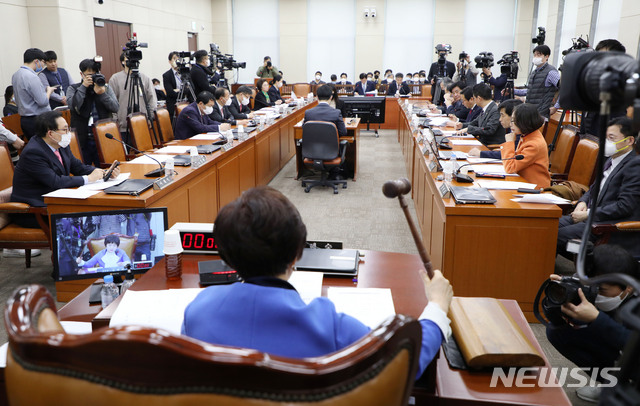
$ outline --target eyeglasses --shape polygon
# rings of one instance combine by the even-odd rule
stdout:
[[[66,133],[67,131],[68,133],[69,129],[70,128],[66,127],[62,129],[51,130],[51,131],[58,132],[62,131]]]

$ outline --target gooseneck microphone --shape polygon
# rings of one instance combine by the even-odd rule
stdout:
[[[456,181],[462,183],[473,183],[473,178],[465,174],[460,173],[460,169],[465,166],[474,165],[470,163],[467,163],[462,165],[457,169],[455,173]],[[499,159],[485,162],[490,163],[502,162],[508,160],[523,160],[525,155],[519,154],[511,158]]]
[[[155,169],[143,175],[146,177],[160,177],[164,175],[164,165],[159,161],[152,156],[143,152],[119,139],[115,138],[111,133],[106,133],[105,136],[106,138],[114,140],[135,151],[149,158],[158,163],[159,167],[158,169]]]

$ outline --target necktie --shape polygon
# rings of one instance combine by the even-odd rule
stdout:
[[[603,168],[603,172],[608,170],[612,165],[612,159],[609,158],[605,163]]]
[[[56,149],[55,151],[54,149],[54,153],[64,168],[64,165],[59,150]]]

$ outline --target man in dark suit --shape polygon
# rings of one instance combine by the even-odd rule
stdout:
[[[474,119],[466,123],[457,123],[457,128],[464,128],[461,132],[466,132],[473,135],[481,142],[485,145],[498,144],[504,143],[505,130],[500,123],[500,116],[497,104],[492,99],[491,90],[488,85],[481,83],[473,86],[473,94],[477,105],[481,107],[483,111]]]
[[[437,61],[432,63],[427,78],[427,80],[431,82],[432,85],[435,85],[435,77],[441,78],[445,76],[452,78],[456,71],[456,67],[454,63],[446,60],[447,50],[443,46],[443,44],[438,44],[436,47],[437,55],[438,53],[439,60],[444,60],[444,63],[440,63]]]
[[[347,85],[351,85],[352,83],[346,79],[348,78],[347,73],[342,72],[340,76],[340,81],[335,84]]]
[[[236,120],[241,119],[253,119],[254,115],[251,111],[250,105],[250,101],[253,94],[252,90],[249,86],[243,85],[238,88],[236,92],[235,97],[231,99],[231,103],[228,107],[230,112]]]
[[[237,120],[231,113],[229,109],[232,99],[229,90],[225,88],[217,88],[214,96],[216,100],[213,111],[209,116],[213,121],[221,123],[228,123],[232,125],[241,125],[246,126],[250,120],[242,119]]]
[[[580,199],[573,212],[560,218],[557,245],[557,253],[569,257],[566,248],[567,241],[574,238],[581,238],[585,225],[590,210],[596,210],[594,223],[615,223],[625,221],[640,221],[640,157],[636,155],[633,149],[636,135],[632,129],[632,121],[624,116],[611,120],[607,129],[605,150],[604,155],[610,158],[604,163],[604,171],[597,202],[592,207],[591,197],[596,183]],[[609,241],[610,244],[620,245],[636,257],[640,256],[640,236],[636,233],[614,233]]]
[[[175,139],[187,139],[195,135],[210,132],[226,131],[230,129],[230,124],[217,122],[214,121],[208,116],[213,112],[215,103],[214,95],[210,92],[204,91],[197,95],[196,101],[185,107],[177,118],[174,133]]]
[[[217,72],[215,73],[209,69],[209,56],[206,50],[198,50],[193,54],[193,58],[197,61],[192,65],[190,75],[194,89],[194,93],[198,95],[203,91],[208,91],[212,94],[214,93],[216,88],[210,85],[210,79],[211,77],[211,82],[216,83],[220,76]]]
[[[330,106],[329,103],[331,101],[333,92],[330,86],[324,85],[317,88],[317,96],[319,101],[318,106],[315,107],[306,111],[304,121],[322,121],[333,122],[337,128],[339,136],[347,136],[347,131],[340,111]]]
[[[68,146],[71,137],[67,123],[58,111],[49,111],[38,116],[36,123],[36,137],[32,138],[23,151],[14,172],[11,201],[26,203],[32,206],[45,207],[43,195],[62,188],[74,188],[101,179],[106,171],[84,164],[74,157]],[[12,220],[20,226],[32,228],[40,228],[34,214],[17,214],[12,216]],[[111,177],[117,177],[120,171],[116,168]]]
[[[162,74],[164,88],[166,93],[166,107],[173,123],[175,113],[175,107],[180,90],[182,86],[182,80],[177,63],[179,57],[178,53],[174,51],[169,54],[170,69]],[[193,102],[193,97],[190,92],[185,92],[185,96],[189,102]]]
[[[395,75],[396,80],[390,83],[387,91],[387,95],[391,96],[406,95],[410,94],[410,89],[407,83],[403,81],[403,74],[399,72]]]
[[[374,91],[376,90],[375,83],[367,80],[367,74],[363,73],[359,74],[360,81],[355,84],[354,92],[360,95],[364,95],[368,92]]]

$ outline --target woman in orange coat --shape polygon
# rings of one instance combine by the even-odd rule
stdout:
[[[544,124],[544,120],[538,111],[535,105],[526,103],[516,107],[513,113],[511,123],[511,133],[505,135],[505,142],[501,146],[501,159],[513,158],[517,155],[524,155],[523,159],[519,160],[511,159],[503,162],[506,173],[516,173],[529,183],[536,183],[536,189],[550,187],[549,163],[547,145],[545,140],[539,129]],[[521,135],[519,145],[515,145],[516,135]]]

